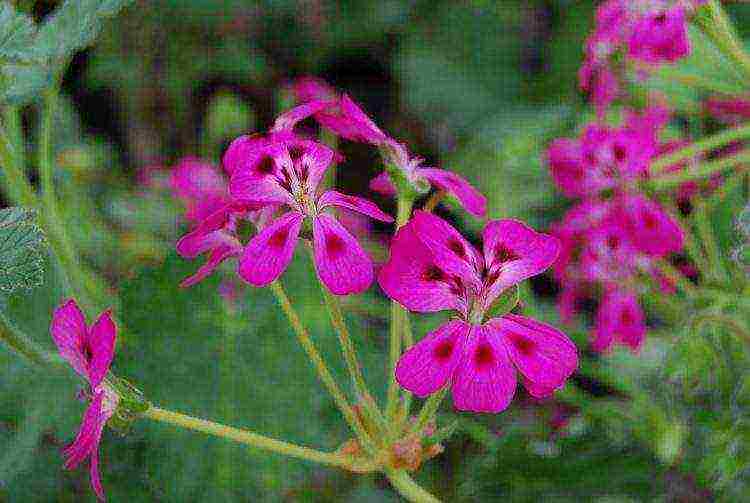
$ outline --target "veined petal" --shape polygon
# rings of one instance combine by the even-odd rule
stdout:
[[[510,314],[490,320],[486,326],[505,346],[512,361],[525,378],[535,384],[529,389],[540,394],[542,389],[553,390],[561,387],[578,366],[578,359],[576,346],[562,332],[551,326],[523,316]]]
[[[99,501],[105,502],[106,499],[101,482],[98,466],[99,466],[99,458],[98,445],[99,441],[97,441],[97,447],[92,452],[90,458],[90,483]]]
[[[385,196],[392,197],[397,194],[397,190],[395,186],[390,179],[389,174],[385,171],[384,171],[378,175],[370,181],[369,188],[375,192],[379,193]]]
[[[423,339],[404,353],[398,361],[395,373],[397,380],[401,386],[420,397],[424,397],[437,391],[446,385],[460,361],[463,354],[463,347],[472,327],[463,321],[455,320],[443,325],[436,330],[427,334]]]
[[[301,166],[305,169],[308,191],[314,193],[323,177],[333,161],[339,162],[336,152],[324,144],[310,141],[300,143],[299,147],[303,153],[299,161]]]
[[[446,170],[430,168],[421,168],[417,170],[417,174],[428,180],[430,184],[456,197],[464,208],[470,213],[476,217],[481,218],[485,216],[487,211],[487,201],[485,196],[475,188],[466,180],[460,176],[452,172]]]
[[[436,263],[442,270],[461,278],[465,284],[474,288],[480,288],[479,272],[482,268],[483,259],[477,251],[462,235],[449,224],[442,219],[428,212],[417,210],[406,226],[413,228],[415,234],[424,244],[432,254]]]
[[[270,143],[269,138],[256,134],[254,135],[244,135],[237,138],[230,144],[223,158],[222,163],[227,174],[231,176],[235,171],[244,170],[254,170],[254,164],[259,160],[259,155]]]
[[[76,468],[94,449],[98,448],[98,433],[103,422],[102,407],[105,391],[101,391],[97,393],[87,409],[82,420],[79,430],[74,441],[63,450],[63,455],[65,459],[64,467],[69,470]]]
[[[393,218],[379,209],[374,203],[366,199],[354,196],[343,194],[334,190],[329,190],[322,195],[318,201],[318,209],[322,209],[327,206],[336,206],[356,211],[375,219],[388,223],[393,222]]]
[[[596,316],[596,321],[593,333],[594,339],[591,346],[594,351],[601,352],[609,350],[615,342],[628,346],[634,353],[639,350],[645,338],[646,331],[645,316],[635,293],[617,289],[611,289],[604,294]]]
[[[636,248],[644,253],[659,257],[667,256],[671,253],[679,252],[683,248],[684,236],[683,231],[678,223],[655,202],[644,196],[636,195],[626,195],[619,199],[620,218],[627,229]]]
[[[452,389],[453,402],[456,409],[475,412],[498,413],[506,409],[514,396],[517,383],[515,370],[504,345],[485,326],[473,326],[473,330],[466,343],[463,357],[461,362],[455,371]]]
[[[345,94],[339,100],[337,106],[333,106],[316,114],[316,118],[321,125],[329,129],[338,135],[349,140],[377,144],[386,141],[388,138],[362,110]]]
[[[554,236],[538,233],[520,221],[506,219],[489,222],[483,232],[483,244],[485,261],[489,273],[486,298],[487,306],[505,289],[526,279],[542,272],[555,262],[558,256],[561,248],[560,240]]]
[[[246,203],[265,204],[293,204],[294,200],[291,194],[279,184],[275,176],[267,174],[259,174],[251,171],[239,170],[234,172],[230,181],[230,191],[231,197],[240,202]]]
[[[462,295],[458,283],[437,265],[430,251],[419,239],[415,233],[413,226],[407,225],[398,230],[391,243],[389,260],[379,272],[378,281],[385,293],[408,309],[417,312],[432,312],[453,309],[466,314],[468,307]]]
[[[243,249],[240,243],[233,238],[228,238],[235,241],[232,244],[225,241],[212,248],[208,258],[204,264],[192,275],[186,278],[180,283],[180,287],[187,288],[196,284],[212,274],[219,265],[228,258],[242,254]],[[223,233],[221,230],[217,232]]]
[[[363,292],[369,287],[373,280],[374,274],[372,261],[352,235],[332,216],[325,214],[320,214],[313,220],[313,227],[315,267],[319,277],[332,293],[339,295],[344,295]]]
[[[109,370],[114,354],[117,328],[111,316],[110,309],[103,312],[90,328],[88,335],[87,346],[91,353],[91,360],[89,364],[89,381],[92,388],[96,388],[102,381]]]
[[[284,271],[292,260],[302,223],[305,217],[302,213],[291,211],[280,217],[264,229],[247,243],[239,265],[239,275],[252,285],[260,287],[265,286],[277,279]]]
[[[83,351],[87,335],[87,329],[84,316],[74,299],[69,299],[54,311],[50,329],[50,333],[57,346],[61,356],[66,360],[77,373],[83,377],[88,377],[87,371],[88,363]]]

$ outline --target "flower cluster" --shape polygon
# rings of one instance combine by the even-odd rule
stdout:
[[[684,238],[682,230],[673,217],[641,191],[641,183],[650,178],[649,166],[653,158],[670,146],[659,142],[659,133],[668,120],[668,112],[655,106],[639,114],[629,113],[625,123],[619,127],[596,124],[588,125],[578,139],[559,138],[550,145],[547,155],[553,178],[564,194],[581,199],[552,229],[562,242],[561,256],[554,268],[555,276],[562,286],[559,307],[564,320],[569,321],[577,310],[577,300],[599,290],[602,294],[593,335],[593,349],[600,351],[608,349],[615,343],[627,345],[635,351],[639,349],[645,337],[644,315],[637,301],[643,275],[652,277],[670,292],[670,286],[660,274],[659,263],[671,255],[681,251]],[[676,166],[664,171],[682,169],[686,166]],[[682,186],[679,195],[691,188]]]
[[[647,72],[664,63],[672,63],[690,54],[690,45],[687,29],[688,18],[704,0],[607,0],[598,7],[596,15],[596,27],[587,40],[585,60],[579,72],[580,87],[590,94],[600,116],[619,95],[621,75],[625,69],[622,65],[629,64],[636,72]]]
[[[100,501],[105,499],[98,470],[99,460],[98,450],[104,426],[114,413],[118,406],[119,396],[107,383],[105,379],[113,359],[117,329],[109,311],[103,312],[91,327],[87,327],[84,315],[74,300],[69,300],[55,310],[50,328],[50,333],[58,348],[61,355],[81,377],[87,381],[88,387],[84,395],[90,402],[75,440],[63,451],[66,469],[73,469],[89,457],[91,484]]]

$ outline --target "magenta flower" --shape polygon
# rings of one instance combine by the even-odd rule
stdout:
[[[628,55],[632,58],[651,64],[656,64],[666,62],[674,62],[690,54],[690,45],[687,33],[687,22],[685,8],[677,3],[670,8],[656,7],[648,10],[637,17],[633,22],[628,40]]]
[[[104,379],[109,370],[114,354],[115,342],[117,329],[111,317],[110,311],[103,312],[91,327],[87,327],[84,316],[75,301],[70,299],[55,310],[50,327],[50,332],[62,356],[78,374],[88,381],[91,402],[86,412],[75,440],[63,451],[66,469],[72,470],[87,458],[90,458],[90,475],[92,487],[100,500],[105,500],[98,469],[99,457],[98,449],[104,426],[117,408],[119,397],[107,384]]]
[[[265,286],[279,277],[290,263],[306,218],[311,219],[315,265],[319,278],[334,294],[343,295],[362,292],[368,288],[374,277],[372,262],[354,237],[326,209],[330,207],[338,207],[355,211],[384,222],[393,222],[392,218],[368,200],[330,190],[318,196],[318,186],[336,153],[326,146],[310,140],[294,139],[268,143],[260,148],[248,148],[247,143],[255,140],[248,137],[240,137],[232,143],[225,157],[225,163],[232,171],[230,191],[234,200],[241,204],[286,206],[290,210],[271,223],[247,244],[240,262],[239,275],[252,285]]]
[[[229,203],[229,198],[227,182],[222,174],[212,164],[196,158],[188,157],[182,159],[173,170],[170,179],[170,184],[174,196],[182,200],[186,206],[185,219],[191,223],[198,223]]]
[[[684,241],[684,233],[677,222],[655,202],[642,195],[625,195],[617,199],[617,206],[622,224],[627,231],[634,246],[638,251],[653,257],[665,257],[672,253],[677,253],[682,249]]]
[[[535,397],[547,396],[560,387],[577,367],[577,353],[574,344],[557,329],[529,318],[512,314],[484,320],[493,303],[504,290],[548,268],[558,256],[559,243],[555,237],[537,233],[522,223],[514,220],[489,221],[483,232],[484,252],[478,251],[445,221],[429,213],[417,211],[411,221],[397,232],[391,247],[391,256],[377,277],[383,290],[407,309],[419,312],[456,311],[459,317],[441,326],[403,354],[396,367],[396,377],[401,386],[422,398],[450,384],[454,404],[457,409],[479,412],[500,412],[506,408],[514,395],[517,381],[516,372],[520,372],[527,390]]]
[[[486,217],[487,203],[485,196],[476,189],[463,178],[456,174],[446,170],[421,166],[423,159],[416,157],[411,157],[405,146],[390,139],[383,147],[387,157],[387,162],[399,170],[417,191],[424,193],[432,186],[455,197],[468,212],[479,218]],[[387,196],[392,196],[396,194],[396,188],[387,172],[385,171],[372,180],[370,184],[371,189]]]
[[[221,173],[209,163],[191,158],[186,158],[180,162],[173,172],[170,180],[174,195],[184,201],[187,207],[185,218],[195,227],[176,244],[176,251],[184,258],[193,259],[203,254],[208,253],[208,259],[195,273],[181,282],[180,287],[189,287],[201,281],[211,274],[223,261],[242,254],[243,248],[236,233],[240,220],[248,220],[256,225],[261,225],[270,218],[273,208],[269,207],[262,211],[258,210],[259,206],[236,204],[229,197],[227,182]]]
[[[617,288],[610,288],[604,295],[596,315],[596,323],[593,331],[592,350],[599,352],[608,351],[615,344],[625,345],[635,352],[639,351],[645,338],[646,327],[644,314],[638,302],[637,294]]]

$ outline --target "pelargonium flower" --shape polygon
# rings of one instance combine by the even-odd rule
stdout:
[[[418,157],[411,157],[405,146],[390,139],[383,147],[383,151],[386,152],[387,160],[392,166],[399,170],[418,192],[426,192],[432,186],[444,191],[455,197],[468,212],[479,218],[486,217],[487,203],[485,196],[476,189],[463,178],[456,174],[446,170],[420,166],[425,161]],[[370,182],[370,189],[388,196],[395,196],[397,191],[388,173],[384,171]]]
[[[99,462],[98,450],[104,426],[116,410],[119,400],[117,393],[109,387],[104,380],[113,359],[117,329],[109,311],[102,312],[92,326],[87,327],[84,316],[76,302],[72,299],[65,302],[54,311],[50,332],[59,350],[61,356],[70,364],[72,368],[88,382],[89,387],[88,394],[92,399],[86,412],[75,440],[63,451],[66,469],[72,470],[88,457],[90,461],[90,477],[92,487],[100,501],[105,499],[98,468]]]
[[[627,41],[629,57],[651,64],[658,64],[664,62],[674,62],[690,54],[690,45],[687,33],[687,18],[685,9],[683,5],[677,3],[668,8],[657,6],[647,10],[634,18]]]
[[[583,197],[592,196],[608,189],[621,188],[647,176],[650,161],[658,152],[658,133],[668,120],[668,113],[658,106],[646,110],[641,114],[629,113],[625,124],[618,128],[597,124],[589,124],[578,139],[560,138],[553,141],[546,153],[554,181],[566,196],[573,197]]]
[[[305,220],[311,220],[315,268],[320,279],[334,294],[343,295],[362,292],[368,288],[374,277],[372,262],[354,237],[326,209],[334,206],[355,211],[384,222],[392,222],[393,218],[384,213],[373,203],[365,199],[329,190],[318,196],[318,186],[335,155],[333,150],[322,144],[310,140],[292,139],[282,142],[270,142],[260,148],[247,148],[247,144],[252,138],[240,137],[231,144],[223,162],[231,171],[230,191],[234,200],[240,204],[285,206],[290,210],[275,220],[249,241],[240,260],[239,275],[252,285],[265,286],[278,278],[290,263]]]
[[[599,352],[607,351],[616,343],[629,347],[633,352],[637,352],[643,344],[646,331],[645,316],[635,293],[621,288],[611,288],[605,292],[596,315],[596,321],[592,336],[592,350]]]
[[[224,261],[231,257],[239,256],[244,250],[237,234],[237,226],[241,220],[247,220],[260,227],[270,218],[273,208],[269,207],[261,211],[258,206],[238,204],[230,199],[227,182],[219,170],[207,162],[192,158],[185,158],[173,170],[170,182],[175,196],[183,200],[187,208],[184,218],[193,225],[193,229],[179,240],[176,246],[177,252],[184,258],[193,259],[208,252],[208,259],[195,273],[181,282],[181,287],[189,287],[206,278]]]
[[[512,314],[485,319],[495,300],[508,288],[547,269],[558,256],[560,245],[556,238],[536,232],[522,223],[514,220],[489,221],[483,232],[483,251],[477,250],[446,222],[430,213],[417,211],[411,220],[398,231],[392,242],[390,258],[379,273],[379,282],[384,291],[407,309],[418,312],[455,311],[458,317],[441,326],[404,353],[397,364],[396,377],[401,386],[421,397],[434,393],[447,385],[451,386],[454,406],[458,409],[479,412],[500,412],[508,406],[515,392],[519,371],[529,393],[536,397],[548,396],[561,386],[577,367],[576,347],[564,334],[553,327],[523,316]]]

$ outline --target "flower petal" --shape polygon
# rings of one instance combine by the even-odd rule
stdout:
[[[329,190],[322,195],[318,201],[318,210],[328,206],[336,206],[356,211],[378,220],[389,223],[393,222],[393,218],[379,209],[374,203],[366,199],[354,196],[343,194],[334,190]]]
[[[537,232],[520,221],[506,219],[489,222],[483,232],[483,243],[485,263],[489,272],[488,284],[489,290],[486,296],[488,305],[505,289],[526,279],[542,272],[555,262],[558,256],[561,248],[560,240],[553,236]]]
[[[344,295],[363,292],[371,285],[374,275],[372,260],[364,251],[354,237],[332,216],[325,214],[319,214],[313,221],[313,236],[315,267],[319,277],[332,293],[339,295]]]
[[[240,255],[243,251],[241,244],[236,239],[229,237],[235,242],[223,242],[212,248],[208,258],[204,264],[192,275],[184,279],[180,284],[180,288],[187,288],[196,284],[204,279],[214,272],[222,262],[231,257]],[[218,231],[217,234],[227,234],[222,231]]]
[[[89,332],[87,344],[92,356],[89,368],[89,380],[92,388],[96,388],[101,382],[109,370],[114,354],[115,344],[117,329],[115,324],[111,316],[111,311],[107,310],[102,313],[92,326]]]
[[[464,284],[479,288],[480,284],[478,271],[482,270],[483,259],[477,251],[460,233],[444,220],[428,212],[417,210],[407,225],[413,228],[416,235],[431,252],[436,262],[442,270],[461,278]]]
[[[684,234],[679,224],[655,202],[644,196],[636,195],[627,195],[619,199],[620,218],[629,233],[636,248],[644,253],[659,257],[663,257],[681,251],[684,241]]]
[[[472,327],[461,320],[453,320],[441,326],[436,330],[427,334],[424,338],[402,355],[397,364],[395,373],[398,384],[420,397],[425,397],[441,389],[451,377],[463,354],[463,347]]]
[[[466,180],[460,176],[452,172],[446,170],[430,168],[421,168],[417,170],[417,174],[428,180],[430,184],[456,197],[467,211],[476,217],[483,218],[487,212],[487,201],[485,196],[475,188]]]
[[[50,329],[51,335],[57,346],[61,356],[66,360],[77,373],[83,377],[88,377],[87,369],[88,365],[87,359],[83,351],[87,336],[87,329],[84,316],[75,300],[69,299],[54,311]]]
[[[385,293],[408,309],[417,312],[432,312],[453,309],[465,313],[468,308],[458,289],[459,285],[439,267],[430,251],[418,238],[412,225],[407,225],[398,230],[391,243],[389,260],[379,272],[378,281]]]
[[[345,93],[338,101],[337,106],[333,106],[321,111],[315,116],[320,124],[340,136],[349,140],[376,144],[384,142],[388,138],[362,110],[359,106],[352,101]]]
[[[305,171],[305,177],[307,181],[307,189],[310,193],[314,193],[323,177],[333,161],[339,162],[336,152],[324,144],[309,141],[301,143],[297,146],[303,152],[299,162]]]
[[[385,171],[384,171],[378,175],[370,181],[369,188],[373,191],[388,197],[392,197],[397,194],[397,190],[395,186],[390,179],[389,174]]]
[[[63,450],[63,455],[65,459],[64,467],[68,470],[75,469],[93,450],[98,448],[98,433],[103,423],[104,418],[102,412],[102,408],[105,392],[101,391],[97,393],[87,409],[82,420],[79,430],[74,441]]]
[[[534,384],[533,390],[537,391],[542,388],[553,390],[561,387],[578,366],[578,359],[576,346],[562,332],[551,326],[523,316],[510,314],[490,320],[486,325],[504,344],[512,361],[526,379]]]
[[[185,219],[189,221],[200,221],[227,203],[228,199],[228,193],[227,182],[215,167],[206,161],[193,158],[186,158],[181,160],[172,172],[170,179],[170,185],[175,196],[183,200],[187,207]]]
[[[248,243],[240,260],[239,269],[240,276],[252,285],[260,287],[265,286],[277,279],[284,271],[292,259],[304,217],[302,213],[292,211],[283,215],[265,228]]]
[[[278,116],[271,131],[274,132],[287,131],[291,131],[296,124],[316,113],[334,104],[335,102],[319,100],[312,100],[294,107]]]
[[[222,162],[225,171],[231,176],[235,171],[242,170],[252,170],[259,157],[259,153],[269,145],[269,139],[261,135],[255,134],[253,135],[244,135],[233,140],[223,157]]]
[[[604,294],[596,316],[596,321],[593,333],[592,349],[597,352],[608,351],[615,342],[628,346],[634,353],[639,350],[645,338],[646,331],[645,316],[640,305],[636,294],[620,289],[611,289]]]
[[[466,344],[461,364],[455,369],[452,390],[455,409],[475,412],[498,413],[507,408],[515,393],[517,383],[515,370],[504,346],[485,326],[473,326],[473,331]]]

